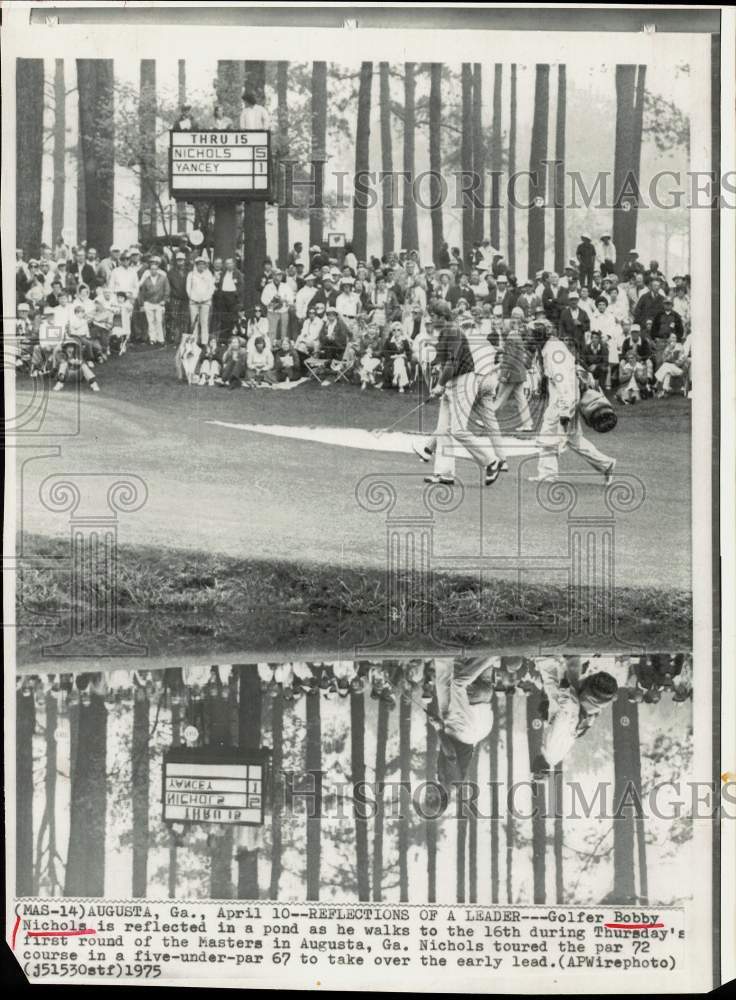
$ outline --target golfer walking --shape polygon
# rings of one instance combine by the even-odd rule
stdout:
[[[417,444],[416,450],[422,460],[428,461],[434,449],[434,474],[425,477],[426,482],[454,485],[455,475],[456,445],[463,447],[483,471],[485,485],[490,485],[496,481],[501,470],[501,462],[487,439],[480,438],[468,429],[468,423],[478,392],[478,378],[471,349],[466,336],[458,326],[439,317],[432,325],[440,330],[436,347],[440,373],[438,383],[432,394],[440,397],[438,420],[434,438]]]

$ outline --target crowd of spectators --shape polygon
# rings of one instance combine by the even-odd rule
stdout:
[[[435,659],[416,658],[402,662],[362,660],[312,662],[258,663],[257,668],[263,694],[269,697],[283,696],[287,702],[294,702],[306,695],[319,695],[324,699],[337,699],[368,691],[372,699],[385,701],[393,709],[402,695],[426,707],[432,701],[437,663]],[[236,677],[231,666],[191,666],[157,670],[122,670],[18,677],[18,693],[36,699],[40,707],[50,694],[60,705],[89,704],[93,693],[111,703],[127,698],[148,698],[168,705],[203,702],[207,697],[227,697],[230,684]],[[679,653],[617,658],[616,671],[630,701],[654,704],[667,692],[675,702],[691,700],[693,694],[692,655]],[[488,681],[497,694],[526,696],[543,687],[542,675],[534,658],[519,656],[492,656],[488,659]]]
[[[431,384],[438,327],[449,321],[461,326],[469,341],[491,346],[500,393],[528,398],[537,388],[538,351],[552,328],[575,347],[578,359],[623,406],[650,397],[689,392],[691,356],[690,281],[687,275],[664,276],[656,259],[646,265],[634,247],[616,269],[616,251],[605,233],[597,250],[587,233],[561,274],[541,270],[523,280],[512,273],[503,255],[485,240],[474,245],[468,259],[444,243],[435,262],[423,262],[414,248],[359,261],[349,244],[340,251],[295,243],[285,261],[259,263],[254,305],[245,309],[246,287],[254,281],[238,258],[223,259],[190,247],[184,239],[157,252],[111,246],[102,257],[94,247],[42,246],[36,258],[26,261],[21,250],[16,251],[18,366],[35,378],[50,376],[59,391],[73,374],[97,390],[97,369],[133,345],[174,346],[176,375],[191,386],[266,387],[312,378],[326,386],[340,380],[367,390],[409,390]]]

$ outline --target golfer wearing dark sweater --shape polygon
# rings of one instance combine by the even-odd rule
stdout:
[[[455,461],[459,446],[467,451],[483,471],[485,484],[490,485],[498,478],[501,463],[487,438],[480,438],[468,429],[468,422],[478,391],[478,386],[473,357],[467,338],[457,325],[440,316],[433,324],[440,332],[436,347],[436,359],[440,366],[439,381],[432,394],[440,397],[438,421],[435,433],[436,443],[434,450],[434,474],[424,478],[427,482],[453,485],[455,481]],[[430,439],[418,445],[417,452],[425,462],[431,458],[434,442]]]

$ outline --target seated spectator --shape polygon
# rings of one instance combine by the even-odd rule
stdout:
[[[201,349],[198,343],[198,337],[196,333],[188,333],[183,336],[175,356],[175,365],[179,381],[186,381],[190,386],[197,383],[196,372],[201,354]]]
[[[661,398],[671,393],[671,382],[673,377],[683,377],[687,368],[684,345],[678,341],[677,333],[673,330],[669,335],[664,351],[662,362],[655,374],[657,398]]]
[[[320,336],[320,356],[329,361],[342,361],[350,337],[350,333],[343,320],[339,317],[335,306],[329,306],[326,310],[326,321]]]
[[[389,338],[384,348],[383,355],[384,387],[392,386],[398,389],[399,393],[403,394],[410,380],[411,346],[403,331],[402,324],[398,322],[391,323]]]
[[[289,382],[299,377],[300,361],[293,345],[288,337],[283,336],[276,339],[271,346],[274,358],[274,368],[277,381]]]
[[[372,347],[368,346],[365,350],[361,359],[358,371],[361,385],[361,390],[365,390],[369,386],[380,389],[382,388],[381,381],[382,370],[381,359],[374,356]]]
[[[92,338],[100,343],[103,354],[108,359],[111,355],[111,345],[114,321],[114,308],[111,294],[108,289],[100,289],[93,301],[94,308],[90,322],[90,334]]]
[[[243,384],[245,379],[247,354],[246,349],[246,339],[234,332],[231,337],[227,348],[222,358],[221,384],[230,388],[234,388],[238,385]]]
[[[603,341],[601,333],[596,330],[591,333],[590,343],[585,346],[583,353],[583,363],[600,387],[605,387],[608,379],[609,361],[608,345]]]
[[[56,368],[61,350],[61,342],[64,334],[54,322],[54,312],[52,307],[45,307],[38,329],[37,341],[34,345],[31,357],[31,377],[39,377],[50,373]]]
[[[208,343],[207,347],[201,358],[198,373],[199,386],[214,386],[220,378],[221,368],[218,345],[216,339],[211,339]]]
[[[99,392],[99,387],[93,367],[83,357],[83,349],[81,343],[75,339],[66,339],[63,343],[58,356],[58,362],[56,368],[56,376],[57,380],[53,391],[60,392],[68,381],[81,378],[87,383],[92,391]]]
[[[269,387],[277,381],[275,370],[275,364],[272,350],[267,344],[265,338],[261,336],[257,336],[248,342],[247,348],[246,371],[247,382],[251,385],[257,387]]]

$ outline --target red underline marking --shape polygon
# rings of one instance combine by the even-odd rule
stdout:
[[[610,923],[605,923],[603,927],[614,929],[635,930],[664,928],[664,923],[656,923],[652,924],[646,923],[619,923],[614,922]]]
[[[96,935],[96,930],[90,929],[79,929],[81,930],[61,931],[31,931],[27,932],[27,936],[34,937],[43,937],[50,936],[57,937],[80,936]]]
[[[18,915],[15,922],[12,933],[11,945],[13,950],[15,949],[16,937],[17,933],[21,920],[20,914]]]

